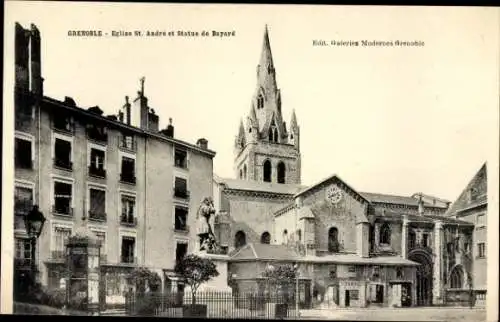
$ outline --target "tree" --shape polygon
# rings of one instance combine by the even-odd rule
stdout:
[[[283,290],[288,292],[288,286],[293,285],[297,277],[297,273],[298,267],[295,265],[288,264],[284,264],[278,266],[268,265],[264,271],[262,275],[265,278],[267,278],[271,286],[277,287],[277,291]]]
[[[193,254],[187,255],[176,264],[175,268],[175,272],[181,276],[184,280],[186,284],[190,286],[191,291],[192,295],[192,304],[195,305],[196,303],[196,293],[200,285],[214,277],[218,277],[219,273],[216,268],[216,266],[211,260],[207,258],[203,258]]]
[[[161,280],[160,276],[156,273],[144,267],[138,267],[130,273],[128,277],[135,287],[136,288],[136,292],[138,296],[143,296],[146,292],[146,287],[149,287],[150,291],[154,292],[158,290],[161,284]]]

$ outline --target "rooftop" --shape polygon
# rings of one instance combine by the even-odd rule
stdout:
[[[238,251],[231,256],[231,260],[237,261],[258,260],[272,260],[291,261],[295,261],[299,259],[299,255],[294,251],[288,247],[284,245],[257,244],[250,243],[243,247]]]
[[[373,203],[384,203],[402,205],[406,205],[418,207],[419,201],[418,199],[410,196],[405,196],[385,194],[375,193],[361,192],[360,194]],[[447,209],[445,206],[432,205],[434,204],[423,201],[425,207],[431,207]]]
[[[223,184],[229,189],[234,190],[246,191],[261,192],[265,192],[279,194],[284,194],[293,195],[300,190],[304,188],[304,186],[297,184],[282,184],[266,182],[261,182],[249,180],[245,180],[228,178],[222,178],[214,175],[214,180],[216,183]]]
[[[44,96],[42,102],[46,104],[63,108],[94,120],[99,120],[106,123],[107,125],[118,129],[130,131],[140,135],[148,136],[154,138],[176,144],[184,147],[207,155],[213,158],[216,153],[211,150],[202,148],[196,145],[171,137],[164,135],[159,132],[154,132],[126,124],[108,116],[104,116],[80,107],[75,106],[66,102],[60,101],[53,98]]]

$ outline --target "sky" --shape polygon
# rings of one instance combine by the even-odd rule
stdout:
[[[498,108],[498,17],[492,8],[382,7],[223,5],[190,6],[157,4],[73,3],[6,3],[6,59],[12,58],[14,21],[26,27],[31,23],[38,25],[42,40],[42,68],[45,95],[61,100],[70,95],[80,107],[98,106],[108,114],[115,114],[124,103],[126,95],[135,97],[141,77],[145,77],[145,93],[160,119],[160,128],[166,127],[169,117],[173,118],[175,137],[193,143],[202,136],[208,140],[210,149],[215,150],[214,172],[221,177],[233,177],[233,147],[240,120],[247,116],[256,84],[256,68],[260,56],[265,23],[268,27],[278,86],[281,90],[284,120],[289,124],[292,110],[296,113],[301,132],[302,184],[311,185],[335,173],[358,191],[405,195],[422,192],[453,201],[485,161],[497,166]],[[136,30],[187,31],[235,31],[234,37],[68,37],[68,30],[132,31]],[[424,41],[422,48],[313,46],[313,40],[393,40]]]

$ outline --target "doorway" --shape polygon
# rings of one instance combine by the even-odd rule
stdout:
[[[406,283],[401,285],[401,305],[404,307],[410,307],[411,305],[412,300],[411,293],[411,285],[408,283]]]
[[[384,303],[384,286],[382,285],[376,285],[376,303]]]
[[[350,293],[347,289],[345,292],[345,307],[349,307],[350,305]]]
[[[432,305],[432,292],[433,266],[432,261],[430,256],[423,252],[419,251],[410,255],[408,259],[416,262],[420,264],[417,268],[416,277],[416,300],[418,306],[428,306]]]

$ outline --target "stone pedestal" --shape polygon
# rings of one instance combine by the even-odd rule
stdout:
[[[198,292],[208,291],[231,292],[232,290],[228,283],[228,262],[230,258],[227,255],[209,254],[205,252],[195,252],[194,254],[200,257],[205,258],[209,258],[216,266],[219,276],[215,277],[204,283],[199,286]]]

